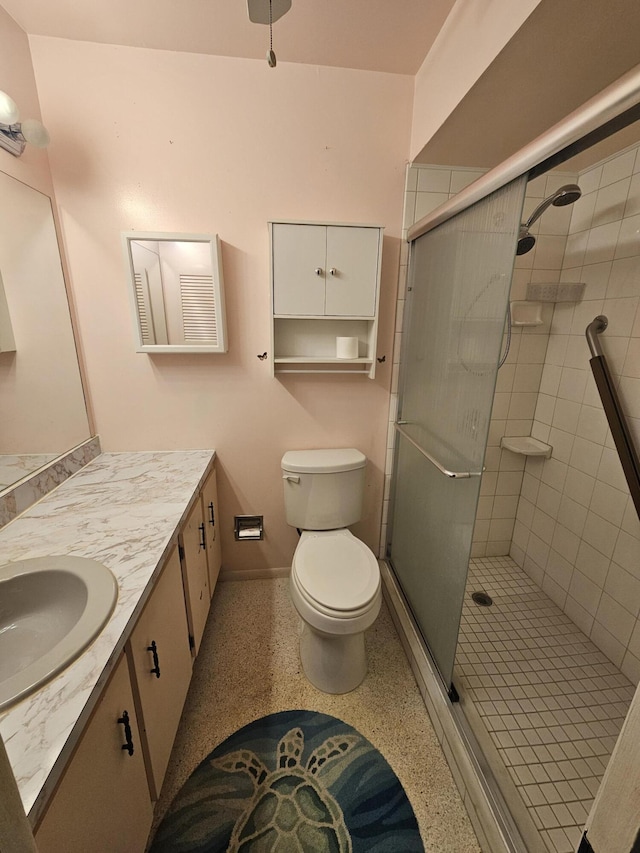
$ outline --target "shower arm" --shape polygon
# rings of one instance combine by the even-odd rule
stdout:
[[[528,230],[547,209],[548,207],[552,205],[556,195],[552,195],[541,202],[535,209],[531,215],[522,227]]]

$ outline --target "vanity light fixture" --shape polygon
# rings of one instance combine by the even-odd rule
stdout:
[[[20,157],[23,152],[27,142],[37,147],[46,147],[50,139],[48,132],[42,123],[35,119],[27,119],[20,123],[18,106],[9,95],[0,90],[0,147],[16,157]]]

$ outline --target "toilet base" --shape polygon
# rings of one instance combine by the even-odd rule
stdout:
[[[313,629],[303,621],[303,627],[300,639],[300,656],[303,670],[307,678],[317,689],[330,694],[340,694],[350,692],[360,685],[367,673],[367,663],[364,638],[364,632],[348,635],[331,635],[323,634]]]

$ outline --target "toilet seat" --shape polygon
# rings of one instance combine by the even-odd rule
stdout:
[[[318,532],[305,532],[295,552],[292,569],[292,581],[301,597],[316,611],[337,619],[354,619],[365,614],[379,598],[380,588],[380,573],[377,561],[370,549],[346,529]]]

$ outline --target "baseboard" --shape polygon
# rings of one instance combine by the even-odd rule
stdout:
[[[233,581],[246,580],[269,579],[288,577],[290,573],[290,567],[255,569],[246,570],[228,569],[223,568],[220,573],[219,578],[220,581]]]

